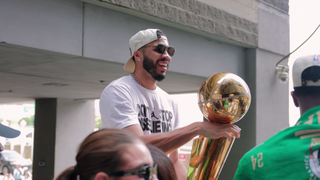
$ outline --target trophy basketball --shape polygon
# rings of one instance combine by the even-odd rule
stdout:
[[[226,72],[219,72],[221,73],[214,74],[208,77],[201,86],[198,93],[198,104],[201,111],[206,120],[210,121],[211,123],[230,124],[237,122],[246,114],[250,106],[251,100],[251,96],[250,91],[245,81],[238,76],[234,74]],[[198,138],[193,140],[190,162],[189,163],[188,176],[187,180],[216,180],[219,176],[223,166],[234,142],[235,138],[233,135],[230,142],[227,137],[222,137],[218,139],[212,139],[201,136]]]

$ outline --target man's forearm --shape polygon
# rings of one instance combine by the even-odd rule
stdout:
[[[170,132],[163,133],[159,133],[148,135],[144,135],[140,136],[143,141],[147,144],[152,144],[159,148],[167,154],[169,154],[173,151],[185,144],[199,134],[199,132],[198,134],[199,129],[195,122],[193,124],[175,130]]]
[[[137,124],[126,127],[125,129],[132,132],[138,136],[147,144],[151,144],[159,148],[167,154],[169,154],[186,143],[194,138],[195,136],[200,135],[213,139],[217,139],[223,136],[228,137],[230,141],[233,133],[238,139],[240,137],[240,133],[241,129],[237,126],[232,124],[217,124],[209,122],[195,122],[189,125],[175,130],[170,132],[163,133],[159,133],[148,135],[144,135],[140,125]]]

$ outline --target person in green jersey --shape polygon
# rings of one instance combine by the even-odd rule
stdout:
[[[300,108],[300,113],[301,117],[293,127],[289,127],[279,132],[260,145],[247,152],[241,159],[238,165],[238,168],[234,177],[234,180],[280,180],[320,180],[320,167],[319,163],[320,153],[320,55],[311,55],[309,56],[301,57],[296,60],[293,65],[292,74],[294,89],[291,94],[295,105]]]

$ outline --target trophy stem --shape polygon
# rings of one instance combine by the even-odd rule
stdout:
[[[225,137],[217,139],[212,139],[204,137],[200,137],[193,140],[193,144],[191,152],[191,156],[189,165],[188,176],[187,180],[217,180],[220,174],[225,162],[228,155],[235,140],[235,137],[232,137],[232,140],[230,141]]]

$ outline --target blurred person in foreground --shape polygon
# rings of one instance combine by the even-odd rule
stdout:
[[[168,37],[159,29],[146,29],[138,32],[133,36],[129,40],[130,57],[124,67],[125,70],[133,72],[131,75],[125,76],[111,82],[104,90],[101,95],[100,102],[100,110],[102,121],[102,128],[113,128],[129,130],[141,138],[147,144],[152,144],[159,148],[167,154],[175,167],[179,180],[185,180],[187,177],[187,171],[179,159],[177,149],[198,135],[202,135],[212,139],[216,139],[225,136],[231,139],[230,132],[239,138],[241,129],[237,126],[232,124],[216,124],[208,122],[195,122],[185,127],[179,128],[179,114],[177,105],[166,92],[157,86],[157,82],[164,79],[175,51],[173,47],[169,46]]]
[[[0,136],[7,138],[15,138],[19,136],[21,132],[10,127],[4,125],[0,123]],[[8,174],[4,174],[4,180],[6,179],[7,180],[14,180],[14,176],[13,178],[12,173],[6,173]],[[0,143],[0,152],[4,150],[4,146]],[[1,165],[1,161],[0,163]]]
[[[159,180],[176,180],[178,179],[173,165],[172,163],[166,154],[160,149],[155,146],[151,145],[152,144],[147,144],[147,148],[148,148],[152,156],[154,163],[158,164],[157,165],[157,175]]]
[[[61,173],[55,180],[157,180],[156,173],[157,168],[147,147],[140,139],[129,131],[116,129],[103,129],[92,133],[84,139],[79,148],[76,158],[76,165],[68,168]]]
[[[293,65],[292,74],[294,89],[291,93],[295,106],[300,107],[300,118],[293,127],[289,127],[279,132],[260,145],[252,149],[243,156],[238,165],[234,180],[249,180],[254,179],[265,180],[273,179],[290,180],[294,179],[299,180],[316,180],[320,179],[319,153],[320,147],[320,55],[311,55],[309,56],[301,57],[296,60]]]
[[[28,170],[30,171],[24,171],[24,180],[32,180],[32,170]]]
[[[21,164],[15,164],[14,167],[13,172],[13,176],[15,180],[23,180],[21,179],[25,177],[23,177],[24,171],[21,167],[22,167]]]
[[[8,173],[4,175],[3,180],[15,180],[13,176],[12,177],[12,173]]]

